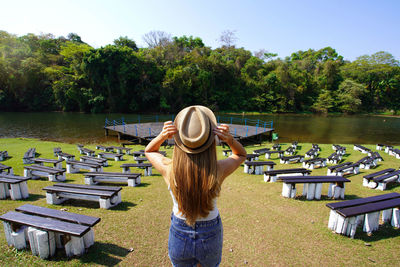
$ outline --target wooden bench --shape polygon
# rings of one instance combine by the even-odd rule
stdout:
[[[90,171],[93,172],[101,171],[103,170],[102,166],[103,167],[100,163],[92,163],[79,161],[73,160],[67,160],[66,163],[66,167],[67,173],[76,173],[80,172],[81,169],[85,169]]]
[[[118,154],[114,153],[102,152],[104,153],[99,153],[98,156],[100,158],[110,159],[114,159],[116,161],[122,161],[123,159],[123,154]]]
[[[281,146],[281,144],[277,143],[273,145],[271,149],[274,150],[280,150]]]
[[[27,166],[24,166],[24,177],[30,178],[33,179],[37,179],[40,177],[48,177],[49,181],[54,181],[52,182],[60,181],[64,181],[66,180],[65,173],[65,169],[61,169],[49,167],[48,166],[36,165],[31,165]]]
[[[61,153],[62,153],[62,151],[60,147],[56,147],[54,148],[53,149],[54,157],[58,157],[58,154]]]
[[[83,162],[92,163],[96,163],[102,165],[103,167],[107,167],[108,165],[108,160],[103,158],[94,157],[88,156],[80,156],[80,161]]]
[[[94,244],[94,235],[93,226],[100,222],[100,218],[36,206],[30,204],[26,204],[17,208],[16,211],[12,211],[0,216],[0,220],[3,220],[4,230],[8,245],[15,247],[17,249],[24,249],[29,246],[33,254],[45,259],[55,255],[57,249],[63,249],[68,257],[84,255],[86,250]]]
[[[398,159],[400,159],[400,149],[393,149],[389,151],[389,155],[394,156]]]
[[[145,154],[144,150],[140,150],[142,151],[135,151],[131,153],[134,159],[134,160],[138,157],[144,157],[145,155]]]
[[[27,152],[26,151],[23,157],[23,164],[31,164],[33,163],[32,159],[36,156],[36,148],[29,148]]]
[[[80,154],[88,156],[93,156],[91,157],[95,156],[95,151],[84,147],[78,147]]]
[[[254,161],[258,160],[260,155],[258,154],[254,154],[256,153],[250,154],[250,153],[246,155],[246,161]]]
[[[13,168],[11,166],[3,165],[5,164],[0,164],[0,173],[14,174],[13,173]]]
[[[332,148],[337,154],[342,155],[342,156],[346,154],[346,147],[339,145],[334,144],[333,143]]]
[[[271,150],[268,148],[261,148],[263,149],[258,149],[253,151],[254,154],[264,154],[269,151]]]
[[[227,150],[223,150],[222,152],[224,156],[228,156],[232,155],[232,150],[228,149]]]
[[[244,164],[244,173],[260,175],[262,175],[264,171],[264,166],[267,166],[266,169],[268,171],[273,169],[274,165],[276,165],[276,163],[271,161],[245,161]]]
[[[74,160],[75,158],[75,156],[74,155],[62,152],[60,152],[57,154],[58,158],[59,159],[63,159],[67,161],[70,160]]]
[[[293,141],[291,145],[291,147],[292,147],[296,150],[297,149],[298,141]]]
[[[326,167],[327,161],[327,159],[325,158],[315,158],[311,159],[303,161],[303,167],[311,170],[315,169],[317,167],[319,168]]]
[[[117,205],[121,202],[121,187],[101,186],[91,185],[71,184],[61,183],[57,183],[52,186],[48,186],[42,189],[46,191],[46,197],[47,203],[55,205],[60,204],[65,201],[69,199],[75,199],[92,201],[99,202],[101,208],[108,209]]]
[[[393,227],[400,228],[400,216],[399,212],[400,202],[400,193],[391,193],[387,194],[339,202],[326,204],[327,207],[331,209],[328,225],[329,229],[339,234],[345,235],[354,238],[358,226],[362,226],[364,232],[370,234],[378,229],[379,227],[380,212],[382,211],[382,222],[390,222]]]
[[[353,149],[357,151],[359,151],[365,154],[369,154],[367,153],[371,152],[371,149],[365,147],[361,145],[355,144],[354,145]]]
[[[319,153],[321,150],[321,149],[318,144],[312,144],[312,149],[314,149],[318,151]]]
[[[151,176],[152,174],[152,164],[150,163],[128,163],[126,164],[122,164],[120,167],[122,168],[122,172],[125,173],[130,173],[130,168],[134,167],[135,168],[140,168],[145,170],[144,172],[144,176]]]
[[[54,168],[61,169],[62,169],[62,162],[65,160],[63,159],[58,160],[54,159],[36,158],[34,158],[33,161],[33,163],[44,166],[45,163],[47,163],[51,164]]]
[[[279,150],[275,150],[273,151],[266,151],[265,153],[265,157],[266,159],[270,159],[271,158],[271,154],[278,154],[278,158],[281,158],[283,156],[284,152],[284,151]]]
[[[369,156],[367,156],[363,158],[356,162],[357,163],[360,165],[360,168],[365,169],[375,168],[377,166],[377,162],[374,157]]]
[[[296,150],[297,149],[292,146],[289,146],[284,152],[285,155],[294,155]]]
[[[117,154],[124,154],[124,153],[128,155],[132,154],[131,153],[132,148],[121,147],[113,146],[111,147],[114,148],[116,150]]]
[[[134,160],[138,163],[136,164],[141,164],[145,162],[146,161],[147,161],[149,160],[145,157],[138,157]]]
[[[275,182],[282,176],[292,176],[309,175],[311,172],[311,170],[308,170],[304,168],[294,168],[292,169],[287,169],[273,170],[265,171],[264,174],[264,181],[267,182]]]
[[[280,163],[283,164],[296,163],[303,162],[304,158],[304,156],[300,155],[295,155],[291,156],[284,156],[280,158]]]
[[[109,172],[91,172],[85,174],[85,184],[92,185],[105,182],[106,183],[127,183],[129,187],[130,186],[134,187],[141,184],[141,174],[139,173],[131,173]]]
[[[6,151],[0,151],[0,161],[3,161],[7,159],[8,158],[9,158],[8,152]]]
[[[336,169],[338,169],[345,166],[351,165],[354,163],[350,162],[344,162],[346,163],[337,164],[339,165],[329,166],[327,171],[327,175],[336,175]]]
[[[303,184],[303,191],[302,195],[306,196],[307,200],[317,199],[321,199],[321,191],[323,183],[330,183],[328,193],[328,197],[332,197],[335,199],[344,198],[344,194],[345,188],[344,183],[351,181],[341,176],[288,176],[286,177],[280,177],[278,181],[283,182],[282,196],[289,198],[295,198],[296,194],[296,184]]]
[[[342,154],[339,154],[339,153],[335,151],[336,152],[333,152],[329,157],[328,155],[327,161],[328,163],[333,164],[338,164],[342,159]]]
[[[317,149],[313,148],[312,148],[306,152],[305,155],[306,158],[313,158],[318,156],[319,152]]]
[[[30,178],[23,177],[10,174],[2,173],[0,173],[0,199],[5,199],[9,197],[13,200],[15,200],[24,199],[29,197],[28,187],[27,186],[27,182]]]
[[[388,154],[395,148],[393,146],[389,145],[387,145],[384,150],[386,154],[387,152]]]
[[[107,147],[102,145],[98,145],[97,144],[96,149],[101,150],[107,152],[112,152],[114,151],[114,147],[113,146],[109,146]]]
[[[383,159],[379,153],[377,152],[372,152],[370,156],[377,162],[379,162],[383,161]]]
[[[400,183],[400,170],[396,170],[391,168],[384,170],[367,175],[366,174],[363,178],[363,185],[372,189],[385,190],[387,185],[391,183]]]
[[[345,175],[358,174],[359,172],[359,164],[357,163],[352,163],[354,164],[349,164],[342,167],[341,167],[331,170],[331,173],[328,175],[345,176]]]
[[[388,145],[384,144],[376,144],[376,150],[383,151],[381,150],[385,150],[383,149]]]

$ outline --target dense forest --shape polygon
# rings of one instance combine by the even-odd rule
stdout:
[[[206,46],[199,37],[172,37],[162,32],[151,32],[144,36],[148,48],[138,48],[134,40],[124,37],[117,38],[114,43],[100,48],[94,48],[82,41],[79,35],[72,33],[65,37],[56,37],[51,34],[17,36],[0,30],[0,111],[61,111],[100,112],[175,112],[188,105],[199,104],[207,105],[216,111],[295,112],[313,112],[318,113],[337,112],[350,113],[375,112],[400,113],[400,64],[390,53],[381,51],[371,55],[362,55],[352,62],[344,60],[333,48],[327,47],[317,50],[298,51],[283,59],[263,50],[252,52],[235,46],[234,39],[229,33],[221,37],[221,47],[214,49]]]

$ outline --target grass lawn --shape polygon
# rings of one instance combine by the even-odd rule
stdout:
[[[364,266],[368,265],[385,266],[399,266],[400,230],[383,224],[371,237],[358,229],[354,239],[332,233],[328,228],[329,210],[324,204],[336,201],[326,198],[328,184],[323,185],[321,200],[307,201],[303,198],[289,199],[281,197],[282,183],[264,183],[263,176],[244,174],[242,165],[224,182],[218,204],[224,226],[224,240],[222,266],[268,266],[272,265],[285,266]],[[47,205],[43,187],[53,184],[46,179],[28,181],[30,197],[22,201],[0,200],[0,215],[27,203],[55,209],[65,208],[69,211],[101,218],[101,222],[94,227],[95,235],[95,243],[83,257],[68,259],[60,252],[50,260],[43,260],[27,251],[17,251],[7,245],[2,225],[0,232],[0,266],[83,265],[170,266],[167,249],[168,234],[172,205],[172,201],[163,179],[157,172],[153,170],[153,176],[143,177],[141,187],[123,187],[121,204],[109,210],[100,209],[97,203],[72,200],[59,205]],[[0,139],[1,150],[7,150],[12,157],[0,163],[13,167],[15,175],[23,175],[22,157],[29,147],[35,147],[41,158],[54,158],[53,147],[61,147],[63,152],[79,155],[77,145],[17,138],[19,139]],[[369,170],[360,169],[360,174],[348,177],[352,182],[346,184],[346,200],[400,191],[400,186],[391,186],[385,192],[362,187],[362,176],[390,167],[398,169],[400,165],[400,160],[381,151],[379,152],[384,159],[377,168]],[[353,150],[353,145],[341,144],[347,147],[347,154],[342,161],[356,161],[366,155]],[[133,162],[132,156],[124,156],[124,161],[119,162],[109,161],[110,166],[103,171],[121,171],[120,164]],[[82,174],[67,174],[67,183],[84,183]],[[299,168],[301,164],[282,165],[273,153],[272,161],[277,163],[274,169]],[[320,157],[328,157],[333,151],[330,144],[320,144],[321,149]],[[297,153],[302,155],[311,148],[311,144],[301,143],[298,147]],[[312,170],[312,175],[326,175],[327,168]],[[261,146],[247,146],[246,151],[250,153]],[[223,159],[222,148],[217,147],[218,157]],[[271,147],[271,143],[265,143],[260,147]],[[375,145],[364,145],[375,151]],[[143,146],[134,146],[134,150],[143,149]],[[166,149],[169,157],[172,153],[172,149]],[[87,145],[88,148],[95,150],[95,145]],[[282,144],[284,149],[290,144]],[[298,186],[298,196],[302,187]],[[264,155],[259,160],[265,160]]]

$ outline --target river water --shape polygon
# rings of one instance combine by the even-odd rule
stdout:
[[[244,117],[253,120],[273,121],[273,126],[279,137],[278,142],[310,142],[324,144],[338,143],[343,144],[371,144],[382,143],[394,145],[400,145],[400,118],[358,115],[352,116],[340,116],[336,115],[322,116],[314,115],[280,114],[278,115],[244,115]],[[105,137],[104,127],[106,118],[119,120],[123,117],[127,123],[139,120],[145,121],[145,116],[140,117],[136,114],[92,114],[51,112],[47,113],[0,112],[0,137],[24,137],[72,143],[95,143],[118,140],[115,135]],[[171,115],[156,118],[160,121],[171,119]],[[218,114],[225,117],[232,115]],[[236,114],[235,118],[243,118]]]

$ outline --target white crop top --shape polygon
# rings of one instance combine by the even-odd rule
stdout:
[[[215,197],[213,200],[213,208],[209,213],[207,217],[200,217],[195,220],[198,221],[206,221],[214,219],[218,216],[219,212],[218,208],[217,207],[217,200]],[[185,216],[179,211],[178,203],[177,202],[172,192],[169,186],[168,189],[172,198],[173,202],[173,212],[176,217],[183,220],[186,220]]]

